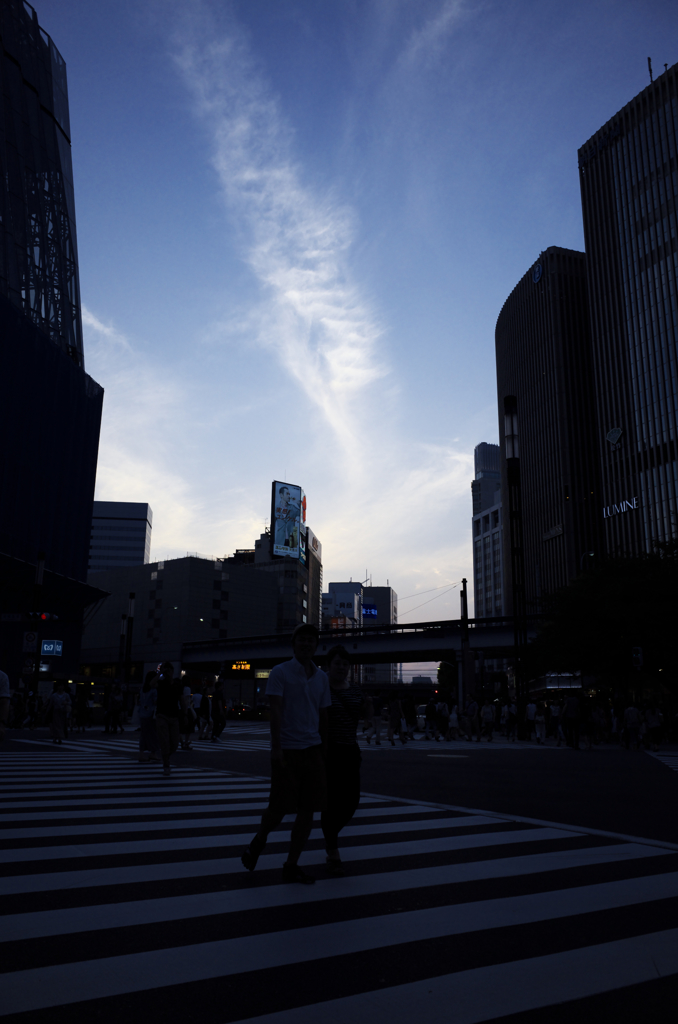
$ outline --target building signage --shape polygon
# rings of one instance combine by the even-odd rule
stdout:
[[[617,504],[610,505],[603,508],[603,518],[609,518],[615,515],[639,508],[638,499],[639,498],[635,497],[630,500],[624,500]]]
[[[32,631],[23,632],[23,653],[37,653],[37,633]]]
[[[318,539],[311,529],[307,527],[307,550],[315,556],[318,561],[322,562],[322,546]]]
[[[372,604],[363,604],[363,619],[368,618],[377,618],[377,606]]]
[[[533,269],[532,277],[533,283],[537,284],[541,280],[542,274],[542,265],[538,262]]]
[[[44,656],[48,655],[53,656],[62,656],[63,650],[63,641],[59,640],[43,640],[41,646],[41,655]]]
[[[244,671],[250,670],[251,664],[244,661],[239,661],[231,664],[233,665],[231,667],[232,671],[246,670]]]
[[[274,556],[300,558],[300,549],[301,533],[306,520],[306,499],[303,491],[300,486],[274,481],[272,487],[272,503],[271,526]]]

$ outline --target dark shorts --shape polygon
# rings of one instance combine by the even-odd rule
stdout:
[[[283,762],[271,761],[271,786],[269,802],[269,809],[274,812],[286,814],[302,811],[322,811],[326,808],[327,793],[325,765],[322,753],[322,745],[299,750],[283,750]]]

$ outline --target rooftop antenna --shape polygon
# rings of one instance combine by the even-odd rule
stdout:
[[[651,83],[653,82],[653,78],[652,65],[651,57],[647,58],[649,74]]]

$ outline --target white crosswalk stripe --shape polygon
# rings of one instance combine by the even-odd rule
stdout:
[[[187,767],[166,780],[123,757],[62,749],[1,754],[0,947],[3,963],[0,1015],[29,1014],[34,1021],[115,1022],[125,1015],[134,1023],[171,1005],[173,1019],[192,1019],[197,1005],[204,1024],[253,1021],[269,1024],[377,1024],[418,1020],[472,1024],[522,1012],[551,1006],[678,974],[678,846],[600,834],[588,830],[366,795],[342,837],[342,857],[350,870],[345,878],[327,878],[321,829],[315,826],[301,863],[318,879],[313,887],[280,883],[290,819],[273,835],[252,876],[244,872],[238,856],[254,832],[267,795],[267,780]]]
[[[678,753],[665,753],[651,752],[647,751],[650,755],[668,767],[675,771],[678,771]]]

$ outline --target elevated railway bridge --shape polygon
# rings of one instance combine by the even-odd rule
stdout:
[[[373,626],[344,631],[335,629],[321,631],[317,655],[318,661],[335,644],[342,643],[357,664],[373,664],[447,661],[460,664],[465,656],[482,653],[485,659],[513,657],[515,650],[514,619],[493,617],[445,620],[419,623]],[[231,665],[247,665],[253,676],[257,670],[268,669],[291,657],[291,634],[278,634],[238,637],[215,640],[188,642],[183,645],[182,664],[188,670],[230,674]],[[536,620],[527,623],[527,640],[536,636]]]

